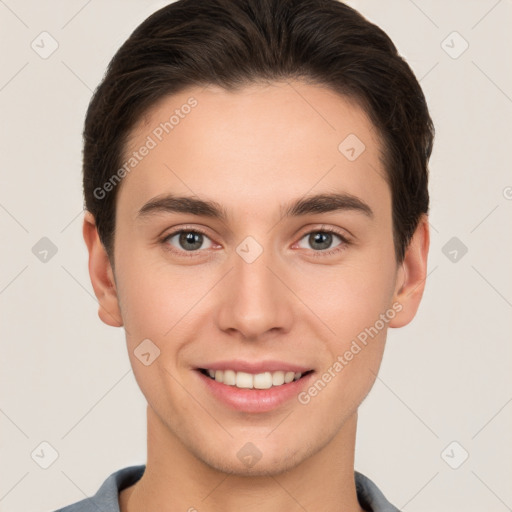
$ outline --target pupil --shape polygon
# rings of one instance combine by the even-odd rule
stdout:
[[[310,242],[313,246],[318,243],[322,247],[317,247],[320,249],[325,249],[329,247],[331,242],[332,236],[332,234],[328,233],[327,233],[318,232],[312,235],[311,234],[312,240],[310,240]]]
[[[193,247],[188,246],[191,250],[198,249],[201,247],[202,243],[201,239],[202,235],[201,233],[185,232],[187,233],[182,233],[180,237],[180,242],[186,249],[186,245],[189,244],[193,245]]]

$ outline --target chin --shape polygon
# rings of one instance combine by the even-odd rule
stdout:
[[[226,450],[213,448],[207,452],[195,450],[195,456],[203,463],[214,470],[234,476],[247,477],[263,477],[276,476],[291,470],[300,464],[312,454],[305,451],[303,443],[298,442],[301,447],[293,448],[267,443],[257,440],[253,443],[248,441],[239,448],[238,443],[230,449]]]

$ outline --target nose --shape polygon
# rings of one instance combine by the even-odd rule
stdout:
[[[273,337],[278,331],[287,332],[291,329],[294,314],[293,301],[294,295],[287,285],[287,275],[284,265],[280,264],[270,250],[264,250],[253,262],[244,250],[242,243],[239,252],[233,253],[232,269],[222,281],[217,292],[219,296],[219,307],[217,311],[217,320],[220,329],[231,334],[250,341],[256,341],[268,337],[271,332]],[[255,249],[249,245],[248,252]]]

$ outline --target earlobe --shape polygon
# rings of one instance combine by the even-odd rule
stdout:
[[[389,322],[389,326],[397,328],[407,325],[414,317],[418,308],[424,291],[427,273],[427,263],[430,241],[428,215],[423,215],[420,220],[408,247],[402,264],[397,274],[396,287],[393,299],[393,304],[400,304],[401,308],[398,314]]]
[[[85,211],[83,227],[83,235],[89,254],[89,261],[88,265],[89,273],[92,285],[99,304],[98,315],[105,324],[115,327],[121,327],[123,324],[112,267],[106,251],[99,237],[94,217],[91,212]]]

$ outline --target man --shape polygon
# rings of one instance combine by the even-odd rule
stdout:
[[[427,167],[433,144],[433,127],[420,85],[385,33],[354,10],[335,0],[180,0],[159,10],[140,25],[115,55],[89,106],[84,131],[84,172],[85,214],[83,232],[89,253],[89,270],[103,323],[124,328],[133,371],[147,402],[147,464],[121,469],[108,478],[95,496],[61,509],[66,512],[217,511],[397,511],[372,481],[354,470],[357,410],[376,380],[389,327],[402,327],[413,319],[423,294],[429,245]]]

